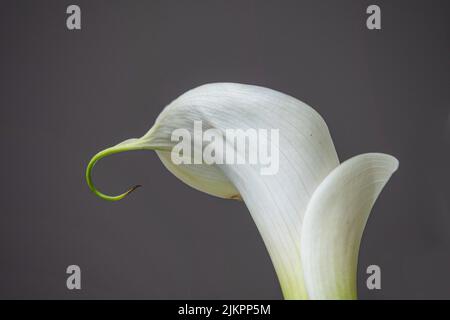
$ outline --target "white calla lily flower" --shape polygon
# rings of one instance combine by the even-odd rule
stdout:
[[[107,196],[98,191],[92,183],[91,172],[96,162],[107,155],[132,150],[155,150],[166,168],[182,181],[194,188],[218,197],[243,200],[247,206],[263,239],[274,266],[286,299],[342,299],[356,298],[356,266],[360,239],[371,208],[382,188],[399,164],[392,156],[380,154],[369,154],[357,156],[340,165],[327,125],[316,111],[302,102],[288,95],[264,87],[230,83],[216,83],[201,86],[185,93],[171,103],[162,111],[152,128],[141,138],[127,140],[94,156],[87,167],[86,176],[88,184],[92,191],[103,199],[114,201],[121,199],[134,190],[137,186],[118,196]],[[249,158],[249,149],[237,149],[234,140],[224,133],[231,129],[246,132],[252,129],[270,130],[277,129],[278,135],[263,135],[266,139],[265,150],[277,155],[277,171],[266,174],[268,163],[214,163],[174,164],[173,151],[180,141],[173,141],[173,133],[179,129],[186,129],[185,133],[194,137],[194,153],[205,148],[205,141],[195,139],[198,134],[194,126],[194,122],[201,122],[205,130],[214,129],[223,134],[223,143],[227,152],[231,148],[240,160]],[[225,156],[224,150],[215,150],[217,156]]]

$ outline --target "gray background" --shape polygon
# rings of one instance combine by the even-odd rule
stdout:
[[[110,157],[97,165],[94,175],[98,188],[107,193],[118,193],[136,182],[145,185],[126,200],[115,203],[102,201],[91,194],[84,180],[85,166],[92,155],[110,145],[145,133],[164,106],[186,90],[207,82],[228,81],[262,85],[288,93],[313,106],[327,121],[341,160],[363,152],[378,151],[393,154],[400,160],[400,167],[375,205],[364,234],[359,261],[359,297],[366,299],[414,298],[450,298],[450,231],[448,171],[450,130],[449,103],[449,22],[450,6],[448,1],[140,1],[2,1],[0,13],[1,54],[0,69],[0,146],[0,298],[63,298],[143,298],[147,299],[198,298],[247,298],[278,299],[282,297],[268,254],[246,208],[242,203],[214,198],[186,186],[165,170],[154,152],[132,152]],[[374,2],[382,8],[382,31],[368,31],[365,26],[365,8]],[[365,269],[372,263],[382,267],[382,291],[370,291],[365,288]],[[67,6],[74,2],[82,8],[82,31],[67,31],[65,22]],[[66,266],[76,264],[82,268],[82,291],[66,290]]]

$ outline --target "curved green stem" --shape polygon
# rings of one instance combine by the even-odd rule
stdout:
[[[86,180],[89,187],[92,192],[99,197],[105,200],[112,201],[117,201],[122,199],[128,195],[141,186],[142,185],[136,185],[131,188],[127,191],[121,194],[116,196],[112,196],[106,195],[101,192],[97,190],[92,181],[91,173],[94,166],[99,160],[107,156],[118,153],[127,151],[136,150],[142,150],[147,148],[140,146],[127,146],[129,147],[121,146],[117,146],[110,148],[106,149],[96,154],[90,161],[87,167],[86,172]]]

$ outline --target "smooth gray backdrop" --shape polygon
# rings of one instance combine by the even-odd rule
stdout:
[[[148,130],[163,107],[186,90],[205,83],[227,81],[261,85],[285,92],[313,106],[327,121],[341,161],[362,152],[378,151],[395,155],[400,161],[400,166],[374,207],[363,237],[359,262],[359,297],[365,299],[450,298],[450,269],[449,154],[450,124],[449,109],[450,59],[449,1],[258,1],[254,0],[200,1],[77,1],[2,1],[0,11],[0,147],[0,298],[62,299],[109,298],[176,299],[180,298],[281,299],[282,295],[271,262],[253,222],[243,203],[215,198],[189,188],[167,171],[153,152],[132,152],[111,157],[99,163],[94,173],[96,184],[105,193],[118,193],[138,182],[145,186],[126,199],[116,203],[105,202],[92,195],[84,180],[85,165],[93,154],[124,139],[140,136]],[[366,266],[376,264],[382,268],[382,291],[370,291],[365,288]],[[66,6],[77,3],[82,9],[82,31],[69,31],[66,27]],[[371,31],[366,28],[366,7],[376,3],[382,8],[382,31]],[[80,265],[82,272],[82,290],[67,291],[65,269],[70,264]]]

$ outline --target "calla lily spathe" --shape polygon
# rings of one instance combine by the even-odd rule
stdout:
[[[356,299],[356,280],[357,260],[361,236],[372,206],[384,186],[398,166],[398,161],[392,156],[376,153],[359,155],[340,164],[326,123],[316,111],[304,103],[288,95],[264,87],[231,83],[215,83],[201,86],[186,92],[167,106],[158,117],[150,130],[140,138],[130,139],[98,153],[89,163],[86,173],[88,185],[95,194],[107,200],[120,200],[136,188],[132,188],[119,196],[107,196],[98,191],[92,183],[91,172],[96,162],[107,155],[132,150],[155,150],[166,168],[185,183],[198,190],[222,198],[244,200],[263,239],[274,265],[285,299]],[[204,126],[222,131],[229,129],[279,129],[279,141],[271,141],[272,148],[279,148],[279,172],[273,175],[260,175],[260,165],[200,164],[185,164],[175,165],[171,160],[171,151],[176,143],[171,140],[171,133],[178,128],[192,129],[193,121],[202,121]]]

